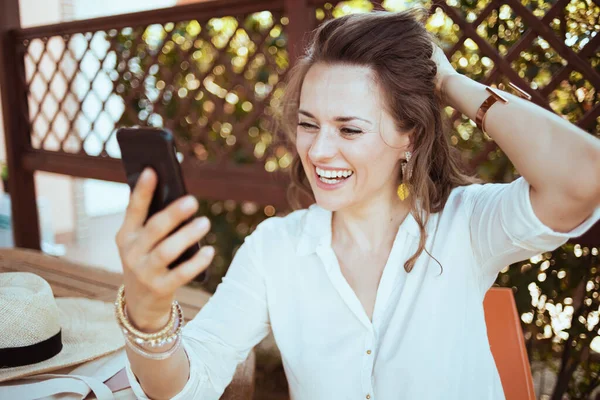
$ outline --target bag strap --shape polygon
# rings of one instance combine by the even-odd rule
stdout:
[[[126,352],[122,348],[121,350],[92,361],[82,364],[71,370],[69,374],[41,374],[22,378],[0,384],[0,398],[31,400],[45,399],[60,394],[73,394],[66,396],[61,396],[61,400],[82,400],[92,391],[98,400],[114,400],[114,396],[110,388],[103,383],[120,371],[125,365]]]
[[[74,395],[66,398],[82,400],[92,391],[99,400],[115,400],[112,392],[104,383],[94,378],[75,375],[47,374],[36,375],[35,380],[42,379],[44,380],[29,383],[13,384],[9,383],[0,388],[0,398],[13,399],[33,400],[45,398],[55,395],[68,393]]]

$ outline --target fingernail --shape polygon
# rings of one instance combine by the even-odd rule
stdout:
[[[196,219],[195,225],[199,228],[203,228],[207,226],[208,222],[208,218],[206,217],[202,217],[197,220]]]
[[[150,176],[150,168],[146,167],[142,172],[141,177],[141,179],[145,180],[149,178]]]
[[[215,250],[213,246],[205,246],[207,247],[203,247],[201,251],[205,256],[209,257],[213,255]]]
[[[185,198],[181,206],[185,210],[189,210],[194,208],[196,203],[196,201],[194,197],[193,196],[189,196]]]

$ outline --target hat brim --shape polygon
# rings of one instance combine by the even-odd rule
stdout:
[[[0,369],[0,382],[47,372],[89,361],[118,350],[124,346],[124,338],[114,316],[114,304],[97,300],[82,298],[55,298],[59,310],[63,347],[61,351],[51,358],[38,363],[16,367]]]

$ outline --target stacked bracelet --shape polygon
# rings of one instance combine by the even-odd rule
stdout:
[[[159,347],[163,346],[168,343],[172,343],[180,333],[182,328],[184,324],[183,319],[183,314],[182,310],[180,306],[177,302],[174,302],[176,306],[177,312],[172,329],[162,336],[153,338],[146,338],[138,336],[124,328],[123,329],[124,333],[128,336],[132,338],[135,343],[141,345],[148,345],[152,347]],[[127,313],[124,309],[124,314],[126,319],[128,320]]]
[[[130,321],[127,315],[124,293],[124,284],[119,289],[115,305],[115,313],[117,321],[122,329],[127,344],[137,353],[147,358],[154,359],[165,359],[174,353],[180,345],[181,341],[181,331],[185,323],[182,309],[178,302],[174,301],[172,305],[170,317],[166,325],[160,331],[151,333],[143,332],[135,328]],[[175,345],[165,352],[149,352],[145,351],[144,347],[149,346],[153,348],[159,348],[163,346],[175,342]]]
[[[178,311],[177,309],[178,303],[174,300],[171,310],[170,318],[166,326],[158,332],[152,333],[148,333],[140,331],[134,327],[126,317],[125,314],[125,309],[126,305],[124,295],[124,284],[119,289],[115,306],[116,306],[115,310],[118,322],[129,332],[135,336],[149,340],[165,336],[170,331],[173,329],[174,324]]]

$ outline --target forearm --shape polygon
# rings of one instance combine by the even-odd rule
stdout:
[[[600,140],[555,114],[527,100],[503,91],[501,92],[509,101],[506,105],[496,101],[487,112],[484,127],[487,133],[499,146],[508,157],[519,172],[529,182],[532,187],[539,191],[567,193],[575,197],[585,198],[599,194],[600,178]],[[453,75],[445,84],[445,91],[448,104],[475,121],[477,110],[489,95],[483,85],[463,75]]]
[[[170,399],[180,392],[189,380],[190,364],[186,353],[182,344],[177,351],[171,356],[164,360],[157,360],[149,359],[137,354],[126,345],[127,356],[131,365],[131,369],[135,375],[146,395],[152,399]]]

